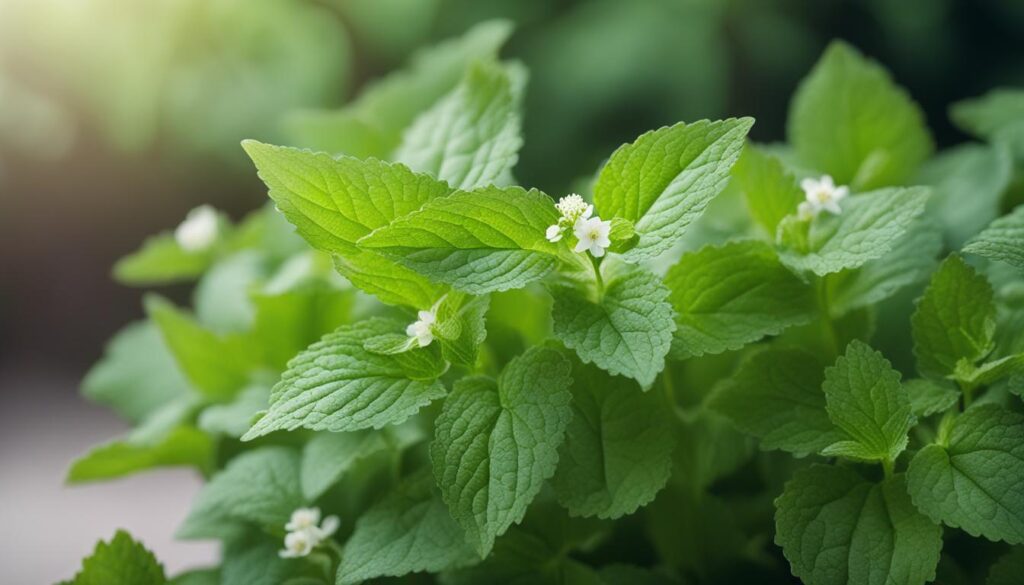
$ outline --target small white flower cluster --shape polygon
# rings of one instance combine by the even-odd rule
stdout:
[[[190,211],[183,222],[175,229],[174,236],[177,243],[182,249],[188,252],[201,252],[211,247],[217,239],[219,230],[219,219],[216,210],[208,205],[202,205]]]
[[[418,312],[418,320],[407,326],[406,333],[410,338],[415,339],[419,347],[427,347],[434,339],[432,327],[436,322],[436,314],[434,309],[430,310],[422,310]]]
[[[546,238],[551,242],[557,242],[561,240],[566,230],[571,228],[578,241],[574,249],[577,253],[589,252],[596,258],[602,257],[611,243],[609,237],[612,222],[601,220],[598,216],[591,217],[593,213],[593,206],[587,203],[580,195],[573,193],[560,199],[555,206],[561,215],[557,224],[549,226],[546,231]]]
[[[849,190],[847,186],[836,187],[831,176],[825,175],[819,179],[807,178],[801,181],[801,187],[804,192],[806,200],[800,203],[798,207],[798,216],[803,220],[808,220],[817,217],[823,210],[836,215],[841,213],[839,202],[849,194]]]
[[[321,521],[321,513],[319,508],[300,508],[295,510],[285,528],[288,532],[284,541],[285,548],[278,552],[281,558],[294,558],[306,556],[317,546],[336,532],[340,524],[338,516],[328,516]]]

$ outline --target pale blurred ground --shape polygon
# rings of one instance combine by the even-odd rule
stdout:
[[[174,541],[173,532],[184,517],[200,483],[198,476],[188,470],[159,470],[112,482],[73,486],[64,485],[64,475],[70,461],[91,446],[119,435],[127,426],[103,408],[88,404],[76,396],[77,379],[57,372],[45,373],[38,365],[0,362],[0,523],[0,585],[47,585],[73,576],[83,556],[88,555],[98,538],[108,539],[118,527],[126,529],[155,552],[171,576],[183,569],[214,563],[217,551],[214,544]]]

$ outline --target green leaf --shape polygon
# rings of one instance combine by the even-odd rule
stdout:
[[[920,372],[929,377],[944,378],[958,372],[958,363],[962,360],[972,365],[992,351],[996,322],[996,309],[993,299],[993,290],[984,276],[979,274],[958,255],[953,254],[941,263],[924,292],[911,319],[914,347]]]
[[[220,585],[310,585],[311,581],[303,581],[302,577],[320,576],[321,571],[314,572],[315,565],[304,559],[289,559],[281,558],[278,553],[282,547],[282,539],[252,532],[240,536],[234,535],[225,541]],[[321,580],[315,580],[311,583],[322,584]]]
[[[404,329],[404,325],[387,319],[373,318],[354,325],[343,326],[327,335],[294,358],[272,391],[268,412],[243,436],[243,440],[250,440],[277,430],[293,430],[298,428],[343,432],[372,428],[378,429],[387,425],[400,423],[435,399],[445,396],[444,385],[432,379],[443,373],[443,364],[430,348],[417,349],[400,355],[381,355],[366,351],[363,346],[367,339]]]
[[[666,274],[665,282],[671,291],[669,299],[675,311],[676,328],[673,355],[680,359],[738,349],[767,335],[774,335],[791,326],[809,322],[814,316],[816,309],[812,288],[780,263],[774,251],[765,242],[745,241],[710,247],[684,255]]]
[[[933,144],[921,111],[903,89],[894,84],[888,73],[878,64],[867,59],[849,45],[838,41],[832,43],[807,77],[800,85],[790,105],[787,134],[800,160],[808,166],[831,175],[838,184],[850,184],[857,190],[904,184],[932,151]]]
[[[210,405],[201,412],[196,425],[207,433],[223,435],[233,438],[239,438],[247,432],[257,414],[266,408],[270,392],[270,387],[257,384],[249,387],[240,392],[231,403]]]
[[[1013,88],[996,88],[983,96],[955,103],[950,109],[950,116],[953,122],[963,130],[994,143],[1002,143],[1010,147],[1018,159],[1024,158],[1024,90]]]
[[[527,507],[556,468],[559,447],[570,418],[570,362],[555,350],[535,347],[508,363],[497,380],[478,376],[464,378],[457,382],[435,423],[435,440],[431,447],[431,456],[436,480],[451,514],[467,533],[467,540],[483,558],[490,551],[497,536],[522,519]]]
[[[181,249],[172,233],[164,233],[147,239],[140,250],[118,260],[113,269],[114,278],[120,283],[135,286],[149,286],[194,280],[203,274],[212,263],[215,257],[212,251],[191,252]]]
[[[625,378],[610,376],[598,368],[577,363],[573,369],[572,401],[573,417],[566,431],[566,438],[560,451],[560,462],[552,481],[558,500],[574,516],[596,516],[600,518],[616,518],[633,512],[652,501],[668,480],[672,465],[671,457],[675,442],[670,409],[660,393],[645,393],[633,382]]]
[[[381,253],[430,278],[471,294],[481,294],[521,287],[548,274],[557,264],[557,247],[545,239],[546,228],[558,221],[558,215],[550,198],[536,190],[526,191],[518,187],[504,188],[486,187],[469,192],[459,191],[448,196],[431,200],[418,210],[396,220],[358,241],[361,247]]]
[[[614,375],[623,375],[635,379],[646,389],[652,384],[665,363],[665,356],[670,348],[673,328],[672,309],[666,299],[669,292],[656,276],[639,267],[623,263],[611,265],[604,263],[604,291],[599,293],[592,282],[574,282],[567,279],[549,286],[554,302],[551,310],[554,335],[568,347],[574,350],[583,362],[592,363]]]
[[[961,393],[956,389],[927,379],[913,379],[903,383],[910,401],[912,413],[918,418],[922,418],[946,411],[958,402]]]
[[[926,187],[884,189],[851,196],[842,203],[842,213],[838,215],[823,214],[807,223],[792,216],[781,224],[780,240],[785,248],[780,257],[786,263],[797,270],[809,270],[820,276],[862,266],[867,262],[885,256],[907,231],[913,220],[923,212],[930,192]]]
[[[344,255],[354,251],[355,243],[370,232],[420,208],[428,201],[450,194],[453,189],[429,175],[415,173],[403,165],[374,159],[362,160],[349,157],[338,157],[247,140],[242,144],[256,166],[260,177],[269,188],[269,194],[286,217],[313,247],[331,253]]]
[[[83,560],[82,568],[69,585],[164,585],[167,581],[163,568],[152,553],[123,530],[118,530],[109,543],[101,541],[97,543],[92,555]]]
[[[938,263],[936,258],[942,248],[942,235],[933,223],[919,220],[894,244],[892,250],[881,257],[867,262],[859,268],[830,275],[827,282],[830,293],[829,310],[833,318],[842,316],[854,310],[874,305],[896,294],[900,289],[926,280]]]
[[[824,378],[823,367],[814,355],[799,349],[779,348],[768,348],[752,354],[742,362],[736,373],[718,385],[708,399],[708,407],[728,418],[739,429],[758,438],[762,449],[780,449],[802,456],[820,451],[838,439],[838,434],[827,414],[825,396],[821,389]]]
[[[941,528],[915,509],[906,493],[906,483],[903,475],[897,475],[876,484],[867,481],[850,468],[814,465],[797,472],[776,501],[776,541],[790,563],[794,575],[809,585],[849,585],[898,583],[902,585],[921,585],[934,579],[942,545]]]
[[[296,143],[318,150],[348,154],[353,156],[387,158],[399,144],[402,133],[420,113],[427,109],[457,84],[468,66],[475,61],[493,59],[512,31],[512,23],[502,20],[490,20],[478,24],[461,37],[448,40],[414,55],[406,68],[370,86],[351,104],[338,111],[302,111],[291,114],[285,121],[286,129]]]
[[[358,461],[389,448],[389,443],[384,432],[365,430],[345,433],[319,433],[309,440],[303,449],[301,468],[301,483],[304,496],[311,501],[316,500],[331,487]]]
[[[911,461],[907,474],[909,491],[915,505],[933,520],[955,528],[960,528],[972,535],[1019,544],[1024,542],[1024,469],[1024,416],[993,405],[979,405],[967,410],[955,419],[946,444],[932,444],[919,451]]]
[[[292,512],[306,503],[299,484],[300,456],[295,450],[283,447],[265,447],[243,453],[230,461],[226,467],[206,484],[194,501],[190,513],[176,535],[186,539],[222,537],[234,524],[243,523],[281,530],[288,521]]]
[[[159,329],[152,322],[137,322],[125,327],[108,343],[102,360],[89,371],[82,384],[82,393],[91,400],[112,408],[120,415],[133,422],[139,422],[173,400],[188,395],[191,389],[164,341]]]
[[[1024,575],[1024,548],[1016,547],[1004,555],[991,567],[986,581],[986,585],[1016,585],[1019,580],[1021,575]]]
[[[969,253],[977,254],[992,260],[1005,262],[1019,269],[1024,270],[1024,205],[1018,207],[1011,213],[996,220],[987,228],[973,238],[964,246],[963,251]]]
[[[743,192],[750,215],[767,233],[771,239],[775,239],[778,225],[783,218],[794,213],[805,197],[794,176],[789,173],[778,158],[759,148],[749,145],[744,150],[732,170],[732,174],[739,187]]]
[[[338,585],[348,585],[383,576],[400,576],[415,572],[436,572],[471,563],[476,557],[473,548],[466,543],[463,531],[450,515],[436,488],[429,472],[422,472],[405,479],[392,492],[362,515],[356,523],[354,532],[345,545],[342,561],[338,571]]]
[[[907,447],[909,430],[915,421],[908,396],[900,383],[901,376],[882,355],[863,342],[855,340],[849,344],[844,355],[839,357],[834,365],[825,370],[825,379],[822,387],[826,400],[826,408],[833,423],[845,433],[846,437],[823,450],[824,455],[840,455],[862,460],[893,461]]]
[[[980,231],[999,215],[1000,201],[1010,183],[1013,172],[1013,160],[1008,151],[998,145],[964,144],[943,151],[925,163],[915,179],[915,183],[932,186],[933,194],[929,202],[929,213],[941,222],[947,243],[952,249],[960,248],[969,239]]]
[[[130,436],[126,439],[116,440],[95,448],[72,464],[67,476],[68,483],[80,483],[112,479],[159,467],[182,466],[194,466],[202,469],[208,467],[213,460],[214,444],[209,435],[191,426],[180,425],[154,440],[141,440]]]
[[[394,159],[407,165],[415,171],[426,173],[438,178],[458,189],[467,190],[495,183],[515,166],[522,143],[520,132],[520,123],[513,83],[509,70],[496,63],[483,62],[472,65],[463,80],[455,90],[418,118],[405,133]]]
[[[336,270],[355,286],[386,304],[407,306],[422,310],[427,309],[448,290],[444,285],[433,283],[425,277],[374,252],[359,249],[342,256],[334,256]]]
[[[731,168],[739,156],[747,133],[754,122],[750,117],[711,122],[706,120],[688,124],[681,123],[649,132],[616,150],[601,171],[594,187],[594,199],[599,215],[606,218],[621,217],[632,221],[640,238],[636,246],[627,253],[627,259],[638,260],[654,257],[670,249],[688,226],[702,214],[709,203],[726,186]]]
[[[461,365],[471,368],[476,365],[479,351],[487,336],[486,323],[486,315],[490,305],[490,296],[472,297],[452,291],[438,309],[436,330],[439,343],[445,360],[453,364]]]
[[[203,327],[190,316],[162,298],[155,295],[149,295],[144,299],[147,314],[160,331],[166,344],[176,359],[180,368],[198,391],[214,400],[226,400],[231,398],[248,383],[251,369],[256,365],[250,348],[242,337],[235,335],[219,335]]]
[[[250,297],[251,290],[268,275],[266,257],[254,250],[247,250],[218,261],[200,280],[194,290],[194,303],[196,316],[200,323],[218,333],[242,332],[251,328],[255,312]]]
[[[222,585],[221,576],[221,570],[218,568],[208,568],[206,569],[191,569],[178,574],[169,581],[169,585]]]

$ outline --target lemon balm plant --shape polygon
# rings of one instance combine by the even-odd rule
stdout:
[[[833,44],[795,93],[786,146],[754,145],[747,140],[751,118],[681,123],[653,130],[614,151],[582,193],[547,193],[514,185],[525,69],[495,57],[509,30],[503,23],[488,23],[415,58],[408,68],[372,86],[345,110],[296,114],[289,120],[297,141],[326,151],[243,142],[273,202],[235,226],[208,207],[194,211],[174,233],[157,236],[116,266],[115,275],[131,285],[197,279],[193,312],[147,296],[147,320],[120,333],[85,382],[85,393],[138,424],[127,437],[97,448],[72,465],[70,481],[106,479],[162,465],[192,465],[208,479],[177,535],[223,542],[222,563],[170,578],[148,550],[123,532],[99,546],[71,583],[316,584],[373,582],[466,584],[787,583],[916,583],[986,572],[994,585],[1019,577],[1024,539],[1023,311],[1020,300],[1024,218],[1019,211],[1000,217],[1021,152],[1021,93],[1005,92],[958,106],[953,117],[987,141],[937,156],[919,110],[882,68],[842,43]]]

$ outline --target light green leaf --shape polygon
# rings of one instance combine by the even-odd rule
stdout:
[[[301,468],[301,483],[304,496],[311,501],[317,499],[332,486],[358,461],[389,448],[389,443],[382,431],[363,430],[343,433],[319,433],[309,440],[303,449]]]
[[[739,429],[758,438],[762,449],[781,449],[801,456],[818,452],[840,438],[827,414],[825,396],[821,389],[824,368],[815,356],[800,349],[768,348],[752,354],[742,362],[737,372],[716,387],[708,400],[708,407],[725,416]]]
[[[302,428],[335,432],[346,432],[400,423],[431,401],[445,395],[442,383],[432,380],[444,372],[442,361],[428,348],[418,349],[399,355],[381,355],[366,351],[363,346],[367,339],[404,329],[404,325],[387,319],[373,318],[355,325],[343,326],[312,345],[290,362],[287,370],[272,390],[268,412],[243,436],[243,440],[250,440],[274,431]],[[430,379],[410,379],[423,375]]]
[[[345,545],[342,561],[338,570],[338,585],[347,585],[382,576],[400,576],[415,572],[436,572],[471,563],[476,557],[474,550],[466,543],[463,531],[450,515],[428,471],[407,478],[392,492],[362,515],[356,523],[354,532]]]
[[[987,228],[973,238],[964,246],[963,251],[969,253],[977,254],[992,260],[1005,262],[1019,269],[1024,270],[1024,205],[1018,207],[1011,213],[997,219]]]
[[[254,293],[250,296],[256,311],[251,335],[261,354],[263,362],[276,371],[284,369],[291,358],[327,333],[350,321],[355,301],[354,290],[340,290],[322,281],[309,284],[288,292],[279,293],[269,288]]]
[[[215,404],[207,407],[201,412],[196,425],[207,433],[223,435],[234,438],[239,438],[247,432],[258,413],[267,407],[270,390],[267,386],[257,384],[249,387],[240,392],[231,403],[223,404]]]
[[[557,247],[545,239],[546,228],[558,221],[558,215],[550,198],[536,190],[526,191],[517,187],[508,188],[486,187],[469,192],[459,191],[448,196],[431,200],[420,209],[396,220],[358,241],[361,247],[381,253],[430,278],[471,294],[481,294],[521,287],[548,274],[557,264]]]
[[[147,314],[160,331],[167,346],[177,361],[178,365],[195,388],[204,395],[214,400],[226,400],[231,398],[248,383],[251,370],[258,363],[243,337],[232,334],[222,336],[204,328],[190,316],[162,298],[155,295],[148,295],[144,300]]]
[[[419,117],[405,133],[394,159],[407,165],[415,171],[426,173],[438,178],[458,189],[467,190],[495,183],[515,165],[522,142],[520,134],[520,122],[512,79],[508,70],[499,64],[482,62],[471,66],[463,80],[455,90]]]
[[[452,291],[438,309],[436,330],[436,338],[440,345],[444,359],[451,363],[472,368],[476,365],[479,351],[487,336],[486,323],[486,316],[490,303],[490,296],[471,297]]]
[[[1024,158],[1024,90],[1013,88],[996,88],[983,96],[954,103],[950,110],[950,116],[953,122],[963,130],[994,143],[1002,143],[1007,145],[1018,159]]]
[[[560,451],[559,465],[552,481],[558,500],[574,516],[596,516],[600,518],[616,518],[633,512],[652,501],[668,480],[672,465],[671,457],[675,442],[670,408],[660,393],[643,393],[636,384],[625,378],[610,376],[598,368],[577,363],[573,369],[572,401],[573,417],[566,431],[566,438]]]
[[[142,440],[131,436],[99,446],[74,462],[67,474],[67,482],[74,483],[108,480],[159,467],[194,466],[203,469],[209,467],[213,460],[214,444],[209,435],[189,425],[179,425],[156,439]]]
[[[199,277],[212,263],[215,257],[212,249],[199,252],[190,252],[181,248],[172,233],[163,233],[147,239],[140,250],[118,260],[113,269],[114,278],[120,283],[135,286],[148,286],[193,280]]]
[[[673,355],[680,359],[738,349],[767,335],[777,334],[788,327],[808,322],[814,317],[816,309],[812,288],[780,263],[775,253],[767,244],[755,240],[709,247],[685,255],[666,273],[665,282],[671,291],[669,299],[675,311],[676,328]]]
[[[927,379],[913,379],[903,383],[910,401],[912,413],[917,417],[922,418],[946,411],[958,402],[961,393],[956,389]]]
[[[177,537],[188,539],[221,537],[234,525],[239,523],[254,524],[260,527],[281,530],[288,521],[292,512],[306,503],[299,484],[300,456],[298,452],[286,447],[264,447],[240,454],[230,461],[226,467],[206,484],[194,501],[190,513],[177,533]]]
[[[972,365],[992,351],[996,321],[996,309],[993,299],[993,290],[983,275],[979,274],[958,255],[954,254],[942,262],[919,301],[911,320],[915,354],[921,374],[937,378],[945,378],[957,372],[959,363],[963,360]]]
[[[445,285],[434,283],[412,270],[394,262],[374,252],[358,249],[343,256],[335,256],[335,266],[338,272],[344,276],[354,285],[365,292],[374,296],[384,303],[394,305],[404,305],[421,310],[425,310],[432,306],[436,300],[442,296],[447,289]]]
[[[1018,544],[1024,543],[1024,462],[1024,416],[993,405],[979,405],[967,410],[956,418],[946,444],[932,444],[919,451],[911,461],[907,474],[909,491],[915,505],[936,522],[963,529],[971,535]]]
[[[833,318],[840,317],[854,310],[873,305],[892,296],[903,288],[926,280],[938,263],[936,258],[942,248],[942,234],[932,222],[918,220],[909,229],[893,246],[892,250],[881,257],[867,262],[857,269],[840,272],[829,276],[827,283],[830,292],[829,309]]]
[[[321,580],[307,581],[303,577],[319,576],[316,566],[305,559],[286,559],[279,556],[283,539],[270,537],[261,533],[249,532],[240,536],[234,535],[225,541],[220,585],[301,585],[322,584]]]
[[[909,430],[915,421],[908,396],[900,383],[901,376],[881,354],[862,342],[855,340],[849,344],[844,355],[839,357],[834,365],[825,370],[825,379],[822,387],[830,420],[847,436],[823,450],[824,455],[840,455],[862,460],[893,461],[907,447]]]
[[[602,267],[604,273],[604,291],[598,294],[592,282],[574,282],[567,280],[553,284],[549,288],[553,298],[552,315],[554,335],[568,347],[574,350],[583,362],[592,363],[614,375],[624,375],[638,381],[646,390],[664,367],[665,357],[669,350],[674,327],[672,309],[666,299],[670,291],[654,275],[639,267],[623,263],[611,265],[606,262]]]
[[[841,215],[822,214],[808,223],[791,216],[781,224],[780,240],[785,249],[780,256],[783,261],[798,270],[809,270],[820,276],[862,266],[867,262],[885,256],[907,231],[913,220],[923,212],[930,192],[927,188],[914,187],[902,189],[884,189],[851,196],[843,201]]]
[[[747,145],[732,171],[733,177],[744,194],[748,210],[753,219],[766,231],[770,238],[774,240],[779,222],[787,216],[795,213],[799,204],[805,197],[795,178],[784,166],[778,158],[752,145]]]
[[[242,332],[251,328],[255,312],[253,305],[250,301],[250,293],[260,281],[266,278],[268,269],[265,257],[255,250],[247,250],[218,261],[200,280],[194,290],[194,303],[196,316],[200,323],[218,333]]]
[[[467,540],[482,557],[486,556],[494,544],[494,539],[524,517],[527,507],[556,468],[559,447],[570,418],[570,362],[555,350],[535,347],[508,363],[496,381],[483,377],[466,377],[457,382],[435,424],[435,440],[431,447],[431,456],[436,480],[451,514],[467,533]]]
[[[963,361],[958,363],[958,367],[953,376],[958,381],[972,388],[989,385],[1000,380],[1011,377],[1016,374],[1024,373],[1024,353],[1006,356],[986,362],[978,366],[970,365]]]
[[[475,61],[493,59],[512,31],[512,24],[502,20],[480,22],[461,37],[448,40],[414,55],[406,68],[370,86],[350,105],[338,111],[302,111],[291,114],[285,121],[286,130],[297,144],[323,151],[348,154],[353,156],[387,158],[399,144],[402,133],[420,113],[427,109],[457,84],[468,66]]]
[[[97,543],[92,555],[83,560],[81,569],[68,585],[164,585],[167,581],[163,567],[150,551],[124,531],[118,530],[109,543],[101,541]]]
[[[223,585],[221,579],[221,572],[219,568],[207,568],[205,569],[190,569],[178,574],[169,581],[169,585]]]
[[[942,530],[914,508],[907,494],[904,476],[897,475],[876,484],[867,481],[850,468],[814,465],[797,472],[776,501],[776,544],[781,546],[794,574],[809,585],[882,585],[893,583],[904,585],[921,585],[934,579],[942,545]]]
[[[191,388],[166,345],[158,328],[150,322],[137,322],[125,327],[108,343],[102,360],[89,371],[82,384],[82,393],[89,399],[112,408],[120,415],[133,422],[139,422],[166,404],[191,393]]]
[[[933,186],[933,195],[929,202],[928,213],[940,221],[948,245],[954,249],[959,248],[969,239],[980,231],[999,215],[1000,200],[1009,185],[1013,172],[1013,160],[1008,151],[998,145],[963,144],[941,152],[923,165],[915,180],[919,184]]]
[[[354,251],[356,241],[374,230],[418,209],[430,200],[447,195],[452,191],[446,184],[428,175],[414,173],[403,165],[373,159],[363,160],[347,157],[335,158],[326,154],[264,144],[248,139],[243,146],[257,167],[260,177],[269,188],[269,194],[288,220],[297,227],[298,231],[313,247],[327,252],[345,255]]]
[[[627,254],[627,259],[638,260],[654,257],[670,249],[689,225],[699,217],[713,198],[723,189],[728,181],[730,170],[740,154],[746,135],[753,123],[750,117],[711,122],[705,120],[689,124],[681,123],[649,132],[616,150],[601,171],[594,188],[594,199],[599,215],[605,218],[622,217],[633,222],[641,240]]]
[[[932,151],[933,144],[921,111],[903,89],[894,84],[888,73],[878,64],[867,59],[849,45],[838,41],[832,43],[807,77],[800,85],[790,105],[787,135],[801,161],[812,168],[830,174],[838,184],[850,184],[857,190],[904,184]]]

